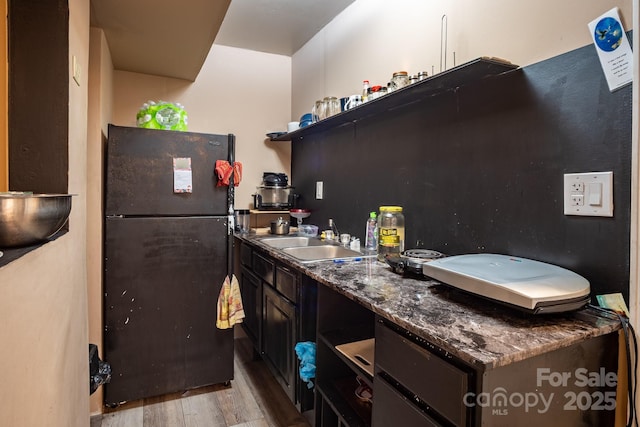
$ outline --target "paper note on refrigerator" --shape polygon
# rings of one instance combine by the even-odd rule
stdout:
[[[174,184],[174,193],[192,193],[192,181],[191,158],[173,158]]]
[[[633,57],[632,50],[621,22],[617,6],[588,24],[589,29],[603,70],[610,90],[612,92],[632,82],[633,72],[633,67],[632,63]]]

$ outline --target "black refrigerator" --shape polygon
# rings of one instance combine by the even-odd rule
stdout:
[[[221,160],[233,165],[234,136],[110,126],[105,158],[104,283],[104,358],[112,367],[112,381],[105,385],[104,403],[109,406],[147,397],[182,391],[206,385],[227,382],[233,379],[233,331],[216,329],[217,299],[223,282],[232,267],[232,231],[229,226],[229,213],[233,204],[233,185],[217,186],[216,161]]]

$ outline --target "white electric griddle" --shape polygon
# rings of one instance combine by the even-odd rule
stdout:
[[[518,257],[494,254],[471,254],[446,257],[422,264],[423,274],[450,286],[535,314],[566,312],[581,308],[590,301],[590,284],[585,278],[571,271],[555,265]]]

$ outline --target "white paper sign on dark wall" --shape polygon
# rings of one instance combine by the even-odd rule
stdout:
[[[605,74],[610,91],[613,91],[631,83],[633,78],[632,51],[624,29],[619,16],[619,10],[617,6],[589,23],[588,26],[602,67]]]

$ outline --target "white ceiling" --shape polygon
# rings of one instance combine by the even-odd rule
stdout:
[[[91,26],[103,29],[111,54],[114,67],[120,70],[184,79],[194,81],[204,62],[213,43],[240,48],[290,56],[311,38],[354,0],[185,0],[178,2],[167,0],[91,0]]]
[[[290,56],[301,47],[338,14],[355,0],[233,0],[215,41],[218,44]]]

